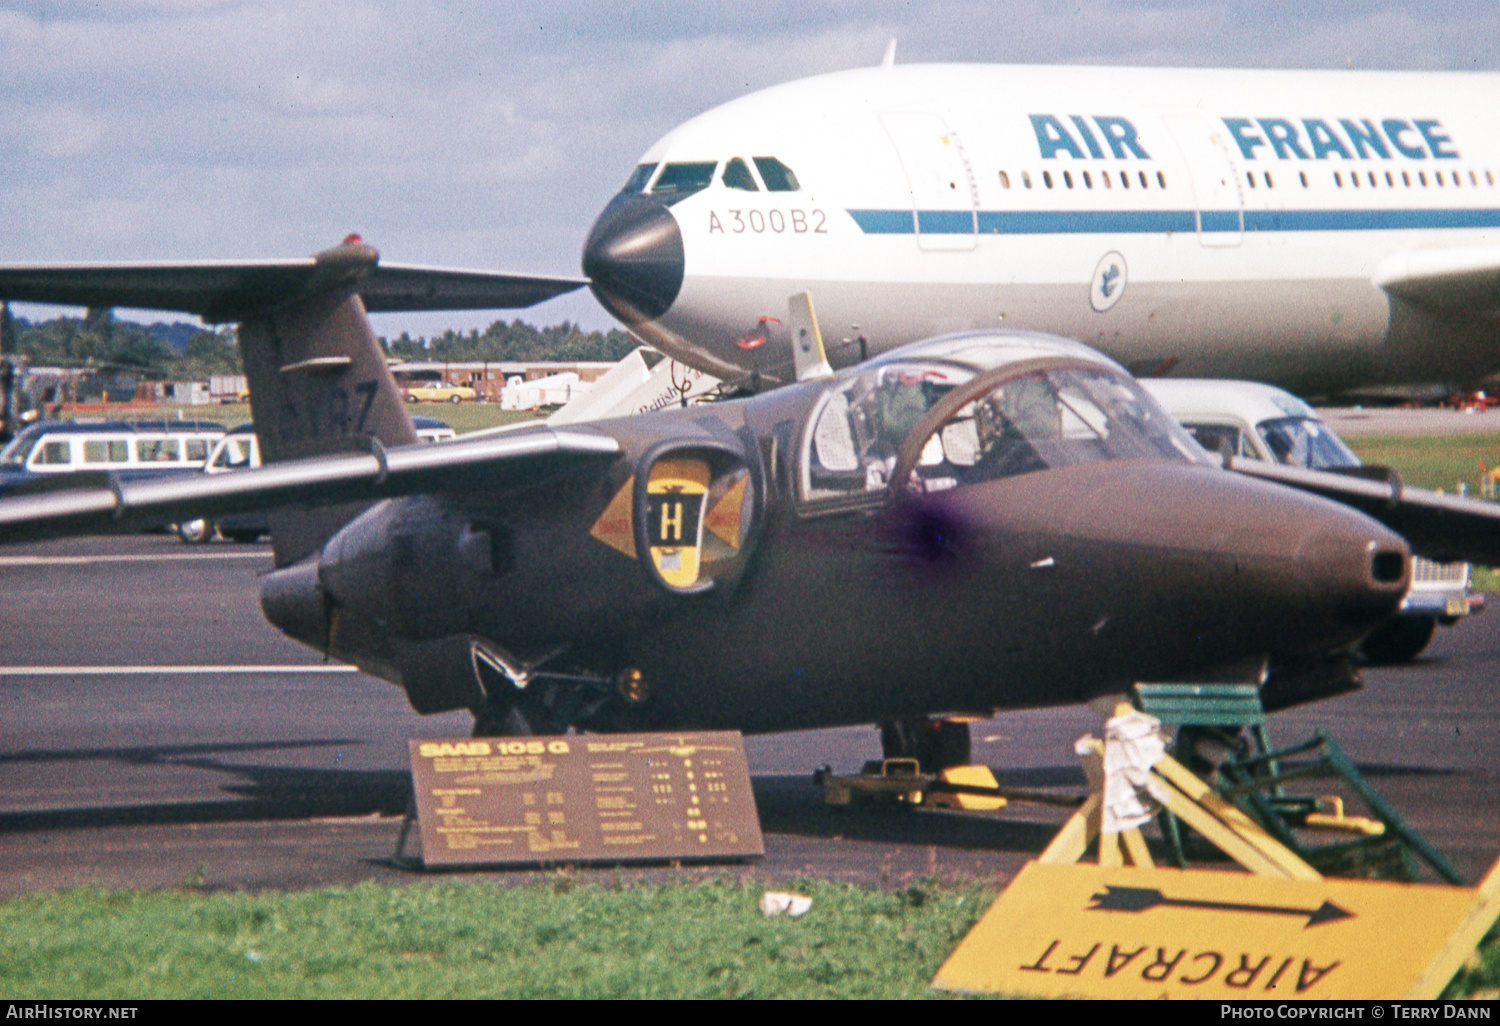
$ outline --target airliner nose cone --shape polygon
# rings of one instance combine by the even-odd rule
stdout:
[[[681,232],[672,214],[660,201],[638,195],[620,194],[605,208],[591,230],[583,254],[583,269],[597,298],[625,323],[634,324],[657,319],[671,307],[682,285],[684,273],[684,252]]]

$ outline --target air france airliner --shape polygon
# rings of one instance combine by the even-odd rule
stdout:
[[[1500,369],[1500,74],[911,65],[887,64],[775,86],[726,104],[678,126],[649,149],[597,221],[584,249],[584,269],[598,298],[639,337],[711,375],[786,380],[792,375],[789,297],[807,295],[834,367],[935,333],[1002,326],[1045,330],[1084,340],[1137,371],[1256,378],[1303,391],[1325,391],[1369,383],[1475,380]]]

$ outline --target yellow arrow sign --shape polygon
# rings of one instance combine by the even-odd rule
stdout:
[[[1486,889],[1341,879],[1285,880],[1236,872],[1032,863],[1027,865],[940,969],[932,985],[938,989],[1042,997],[1265,999],[1371,999],[1435,997],[1476,941],[1495,914]]]

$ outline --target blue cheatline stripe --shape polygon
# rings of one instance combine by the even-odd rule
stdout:
[[[1201,211],[1199,229],[1205,232],[1240,232],[1243,227],[1241,215],[1239,211]]]
[[[849,210],[851,214],[865,234],[914,234],[916,230],[912,210]],[[961,230],[966,231],[971,230],[971,226]]]
[[[972,234],[975,230],[975,214],[971,211],[918,211],[919,231],[925,234]]]
[[[975,217],[967,211],[918,211],[923,234],[968,234],[977,229],[980,234],[1148,234],[1198,231],[1198,213],[1192,210],[1116,211],[979,211]],[[1250,232],[1344,231],[1411,229],[1500,228],[1500,208],[1444,209],[1243,211],[1243,230]],[[917,226],[911,210],[852,210],[848,211],[865,234],[914,234]],[[1203,211],[1203,231],[1240,231],[1241,215],[1237,210]]]

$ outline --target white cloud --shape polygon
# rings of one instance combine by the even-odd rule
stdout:
[[[1342,2],[1089,2],[1062,9],[1044,2],[787,0],[714,5],[678,0],[608,4],[530,0],[491,5],[333,0],[140,0],[103,5],[78,0],[10,0],[0,15],[0,261],[278,256],[312,252],[358,230],[394,261],[576,274],[582,241],[594,216],[645,148],[679,121],[746,92],[805,75],[878,62],[889,38],[898,38],[898,60],[1479,69],[1500,68],[1500,8],[1476,0],[1422,5]],[[612,323],[585,294],[553,303],[526,316],[572,318],[600,328]],[[432,326],[484,324],[489,314],[414,317]]]

